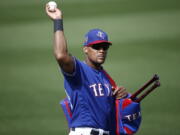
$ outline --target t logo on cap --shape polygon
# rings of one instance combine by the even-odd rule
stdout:
[[[103,32],[99,31],[98,30],[97,36],[103,39],[104,39],[104,35]]]
[[[104,43],[111,45],[112,43],[108,41],[108,37],[107,33],[100,29],[94,29],[90,30],[85,36],[85,39],[84,46],[90,46],[95,44]]]

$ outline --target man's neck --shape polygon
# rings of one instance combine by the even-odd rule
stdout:
[[[94,63],[90,61],[87,59],[85,61],[86,64],[93,68],[97,70],[101,70],[102,68],[101,64]]]

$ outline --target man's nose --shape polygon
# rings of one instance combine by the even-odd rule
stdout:
[[[99,52],[104,52],[105,51],[102,46],[99,50]]]

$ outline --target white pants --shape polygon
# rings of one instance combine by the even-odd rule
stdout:
[[[78,128],[80,127],[76,128],[75,127],[75,131],[70,130],[70,131],[69,135],[91,135],[92,128],[93,129],[95,128],[84,127]],[[105,132],[109,134],[109,132],[107,131],[101,130],[103,129],[95,129],[99,131],[99,135],[103,135],[104,131]]]

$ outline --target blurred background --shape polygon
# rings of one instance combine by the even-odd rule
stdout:
[[[137,135],[180,135],[180,106],[180,99],[180,1],[178,0],[55,0],[63,11],[64,15],[64,26],[66,37],[68,41],[69,51],[82,61],[84,57],[82,51],[82,44],[84,40],[84,35],[89,29],[96,28],[100,28],[107,32],[114,45],[110,48],[108,58],[104,66],[118,84],[126,87],[130,92],[134,92],[156,73],[160,76],[162,86],[145,99],[144,99],[141,105],[143,118],[141,127]],[[65,96],[63,85],[63,78],[53,55],[52,45],[53,37],[53,23],[46,15],[44,9],[47,0],[0,0],[0,96],[0,135],[67,135],[68,131],[66,120],[59,103]]]

